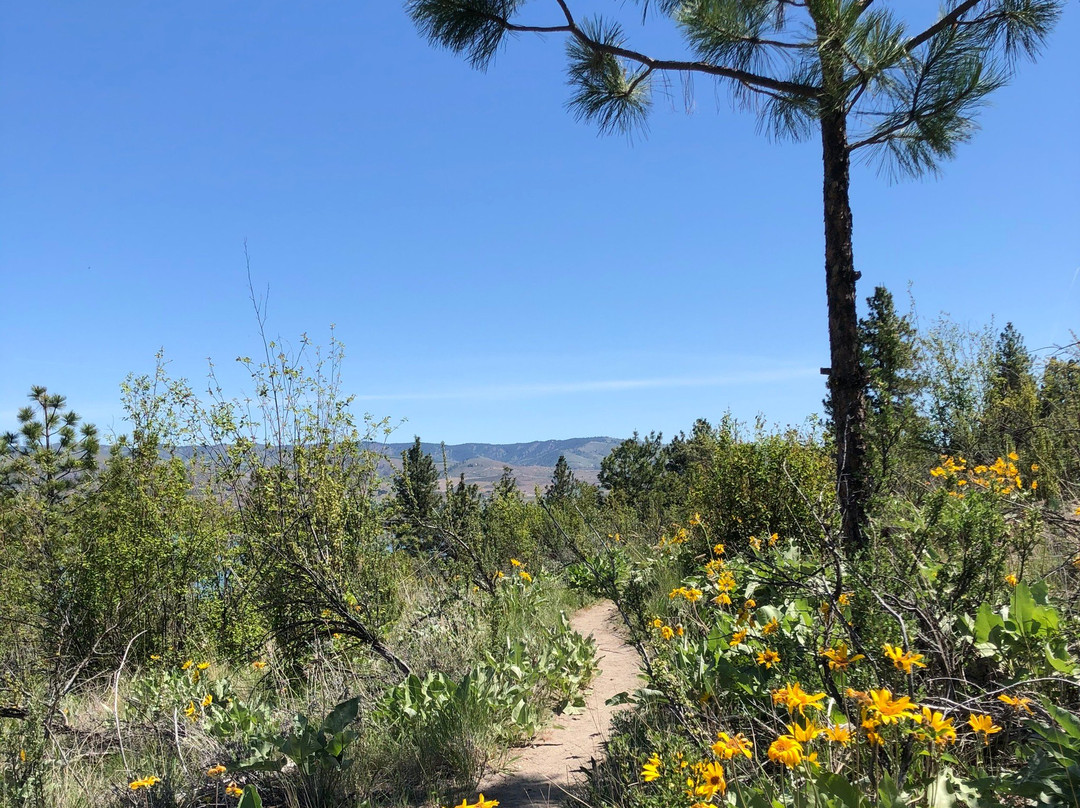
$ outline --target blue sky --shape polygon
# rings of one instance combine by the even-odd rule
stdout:
[[[211,356],[234,394],[245,390],[232,359],[260,348],[245,275],[245,239],[257,288],[269,288],[268,329],[289,343],[304,332],[325,343],[331,322],[348,349],[343,382],[364,410],[401,421],[397,439],[502,442],[689,428],[694,418],[734,414],[788,424],[820,409],[827,352],[822,254],[819,150],[813,144],[777,145],[756,134],[754,116],[733,110],[724,91],[698,79],[689,115],[678,83],[656,102],[647,137],[602,137],[567,113],[562,41],[529,36],[510,42],[486,75],[421,40],[397,2],[6,3],[0,28],[0,262],[6,300],[0,326],[0,427],[10,428],[31,384],[44,384],[105,429],[124,430],[117,386],[128,372],[152,372],[155,352],[163,347],[172,371],[202,388]],[[1079,100],[1080,6],[1070,3],[1042,59],[1023,68],[980,118],[983,129],[937,179],[891,184],[870,165],[853,173],[856,250],[863,298],[881,283],[902,295],[910,283],[924,321],[943,311],[970,325],[1014,321],[1032,349],[1067,342],[1080,324]],[[670,32],[651,32],[641,41],[656,49],[679,48]],[[920,1],[906,7],[932,17],[937,4]],[[621,4],[591,0],[589,8],[621,9]],[[544,20],[544,0],[532,0],[537,20]]]

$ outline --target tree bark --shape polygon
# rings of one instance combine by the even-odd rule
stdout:
[[[846,117],[841,109],[823,111],[821,122],[824,174],[825,265],[831,363],[829,386],[836,441],[837,490],[845,549],[849,556],[859,554],[867,546],[864,530],[866,505],[865,459],[865,374],[860,358],[856,304],[856,283],[860,274],[855,270],[853,252],[853,224],[849,198],[850,176],[850,156],[847,146]]]

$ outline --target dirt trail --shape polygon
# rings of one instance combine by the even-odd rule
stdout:
[[[488,799],[499,799],[500,808],[544,808],[560,804],[568,787],[580,777],[579,769],[602,757],[601,742],[607,738],[612,714],[622,708],[605,705],[606,700],[619,692],[632,690],[642,685],[638,676],[640,660],[636,650],[625,642],[623,627],[613,603],[603,602],[577,612],[570,620],[573,629],[585,636],[592,635],[596,642],[600,669],[595,678],[583,712],[572,716],[557,716],[557,726],[535,739],[531,746],[513,751],[508,772],[485,777],[477,788]]]

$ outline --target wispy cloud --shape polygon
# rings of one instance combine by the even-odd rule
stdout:
[[[749,385],[787,381],[818,375],[817,368],[790,368],[761,371],[752,371],[714,376],[667,377],[494,385],[486,385],[434,391],[410,391],[357,395],[356,399],[361,401],[472,400],[499,398],[532,398],[605,392],[618,392],[662,388],[700,388]]]

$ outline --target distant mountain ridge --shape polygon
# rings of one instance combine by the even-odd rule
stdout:
[[[503,463],[511,467],[522,466],[545,466],[553,469],[560,456],[564,456],[573,470],[599,470],[601,461],[621,441],[610,437],[588,437],[563,440],[551,440],[506,444],[472,443],[442,445],[437,443],[421,442],[422,450],[440,462],[445,448],[447,463],[457,464],[481,457]],[[399,458],[401,453],[412,447],[413,442],[380,445],[376,444],[370,447],[387,455],[391,458]]]
[[[454,482],[464,473],[467,482],[477,484],[482,491],[489,491],[502,475],[504,467],[511,468],[521,490],[530,495],[537,486],[543,487],[548,484],[559,457],[563,455],[578,480],[596,483],[602,460],[623,440],[609,437],[597,436],[562,440],[545,440],[505,444],[479,443],[447,444],[421,442],[422,450],[432,456],[441,475],[445,456],[445,473]],[[400,466],[401,454],[413,446],[411,442],[369,443],[364,447],[386,457],[379,465],[379,474],[388,482]],[[189,460],[197,456],[205,458],[218,447],[181,446],[173,450],[176,456]],[[109,450],[103,445],[99,459],[104,462]]]
[[[448,445],[421,442],[421,449],[432,456],[441,473],[445,451],[446,473],[451,480],[457,480],[463,473],[467,482],[477,484],[482,491],[488,491],[501,476],[505,467],[511,468],[521,490],[530,495],[537,486],[543,487],[548,483],[559,457],[564,456],[578,480],[595,483],[603,460],[622,440],[608,437],[588,437],[563,440],[552,440],[507,444],[469,443]],[[411,442],[376,445],[369,447],[384,454],[395,471],[400,464],[401,453],[412,447]],[[380,472],[388,476],[394,472],[380,463]]]

